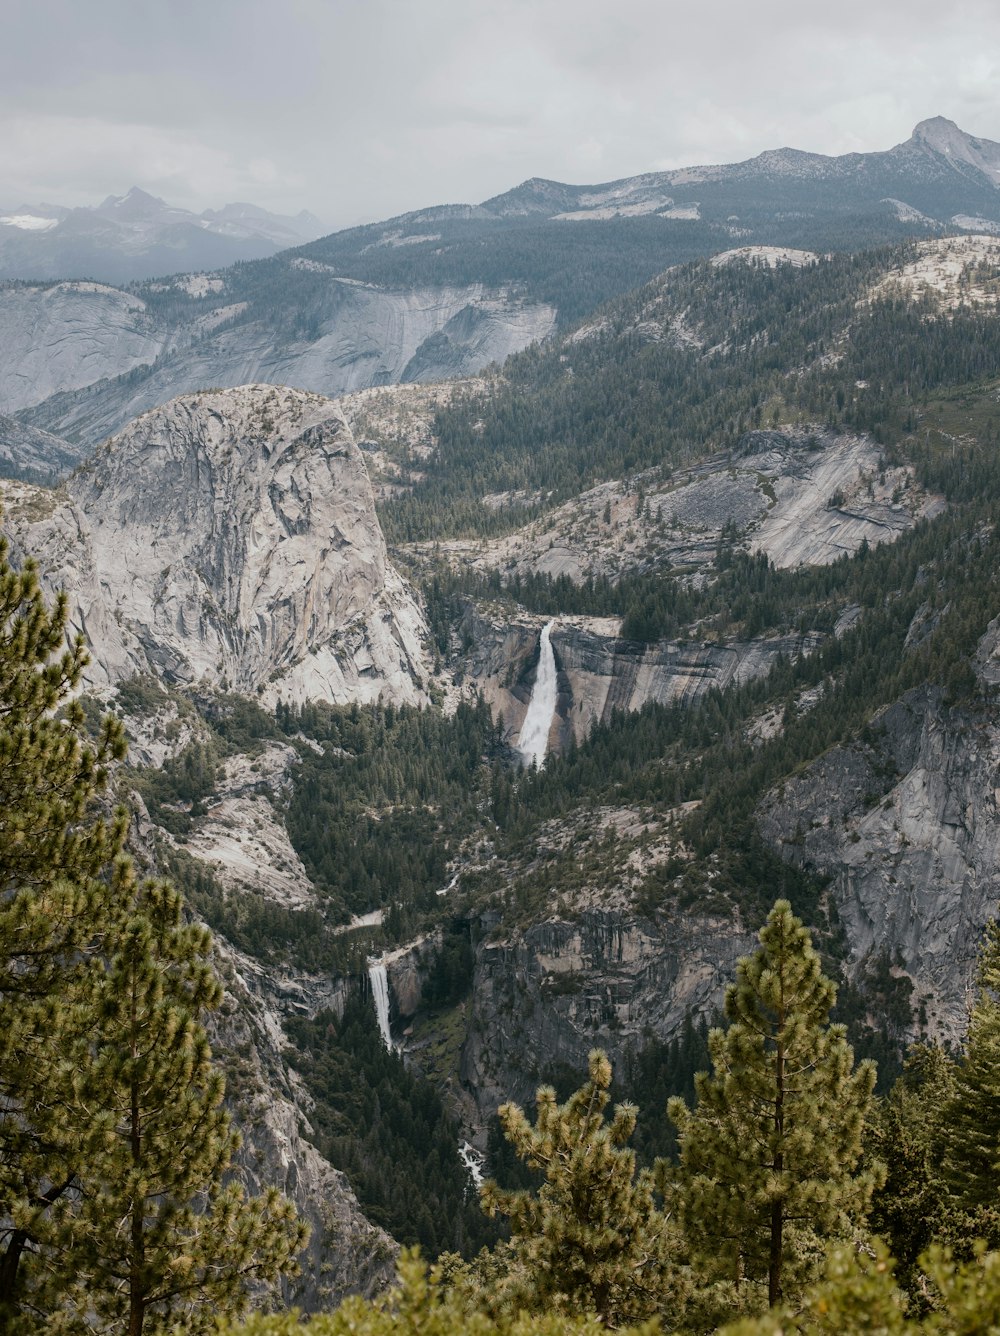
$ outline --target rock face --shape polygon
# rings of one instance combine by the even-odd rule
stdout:
[[[363,460],[337,407],[317,395],[258,386],[184,397],[136,421],[71,480],[69,498],[50,493],[37,518],[27,500],[10,512],[19,540],[72,596],[75,623],[92,645],[91,686],[106,686],[144,669],[179,684],[200,681],[274,701],[420,700],[425,672],[420,614],[388,561]]]
[[[623,482],[602,483],[513,533],[481,543],[455,539],[440,546],[454,559],[481,569],[526,575],[535,572],[582,582],[590,575],[615,577],[627,570],[711,565],[721,543],[735,539],[753,550],[761,550],[778,568],[828,564],[866,544],[892,543],[921,519],[933,517],[945,506],[942,498],[922,491],[910,467],[888,465],[878,444],[869,437],[822,429],[789,428],[744,433],[734,451],[717,454],[664,480],[655,470]]]
[[[0,408],[10,413],[30,408],[32,424],[92,446],[146,410],[206,385],[233,387],[252,381],[292,385],[331,396],[396,381],[430,381],[469,375],[548,334],[556,322],[554,309],[481,284],[390,290],[336,278],[323,264],[291,269],[290,283],[307,281],[311,323],[305,329],[302,314],[290,297],[287,309],[260,314],[225,277],[172,283],[176,304],[162,308],[137,296],[95,284],[73,283],[0,289]]]
[[[222,1012],[213,1020],[212,1046],[224,1069],[243,1143],[235,1168],[250,1193],[257,1194],[273,1186],[292,1200],[300,1217],[309,1223],[312,1237],[300,1260],[301,1276],[285,1284],[285,1300],[309,1312],[327,1311],[350,1293],[374,1294],[392,1281],[398,1248],[394,1240],[365,1217],[345,1175],[333,1167],[304,1137],[308,1122],[308,1100],[293,1070],[288,1067],[282,1017],[287,1012],[309,1013],[337,1003],[319,981],[296,976],[289,989],[250,959],[218,943],[218,963],[226,988]]]
[[[0,476],[23,478],[30,481],[47,482],[65,474],[79,462],[83,454],[78,447],[48,433],[26,425],[11,417],[0,413]]]
[[[101,284],[86,282],[62,282],[53,284],[0,287],[0,409],[10,413],[38,404],[55,394],[75,390],[106,378],[114,377],[154,361],[165,345],[166,337],[138,297]]]
[[[585,739],[593,723],[607,720],[615,710],[636,711],[648,702],[692,704],[711,688],[742,684],[768,672],[780,656],[789,658],[813,651],[821,641],[818,633],[719,643],[668,641],[648,645],[619,638],[617,619],[568,617],[556,620],[551,633],[559,684],[556,721],[550,743],[556,746]],[[546,619],[524,619],[516,622],[496,621],[470,610],[465,625],[473,643],[468,659],[470,676],[515,738],[521,729],[534,682],[539,653],[539,636]]]
[[[977,718],[946,708],[937,689],[926,688],[914,691],[876,717],[868,731],[869,741],[831,750],[763,803],[760,819],[761,832],[788,860],[811,866],[833,878],[830,891],[843,924],[849,948],[848,972],[858,978],[880,953],[913,981],[914,1032],[924,1016],[930,1035],[957,1041],[965,1031],[967,990],[985,922],[997,912],[1000,883],[997,850],[1000,839],[1000,727],[995,718]]]
[[[594,1046],[603,1047],[615,1062],[629,1047],[638,1052],[652,1033],[664,1039],[679,1031],[687,1014],[711,1013],[733,975],[736,961],[753,949],[755,938],[736,922],[704,912],[676,913],[653,922],[626,907],[588,910],[569,922],[557,916],[479,947],[466,1042],[462,1052],[462,1079],[475,1095],[482,1118],[489,1117],[503,1100],[529,1101],[546,1067],[563,1062],[585,1072],[587,1055]]]

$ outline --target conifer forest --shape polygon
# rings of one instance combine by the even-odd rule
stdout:
[[[83,462],[58,477],[12,459],[0,487],[0,1329],[11,1336],[454,1336],[807,1336],[983,1336],[1000,1333],[1000,246],[996,233],[881,209],[887,198],[827,213],[790,177],[777,223],[725,176],[704,180],[705,214],[669,214],[578,218],[569,195],[544,216],[494,201],[382,234],[373,224],[225,271],[205,289],[200,328],[126,369],[56,392],[7,421],[35,445],[57,424]],[[132,395],[250,326],[293,352],[334,339],[331,307],[465,285],[491,292],[491,320],[551,306],[549,332],[455,377],[366,381],[340,398],[224,378],[141,410]],[[166,281],[137,280],[118,294],[154,330],[186,311],[190,298]],[[469,348],[484,316],[470,304],[420,356]],[[86,437],[128,403],[131,420],[92,450]],[[0,309],[37,291],[19,280],[0,286]],[[525,197],[577,189],[529,180]]]

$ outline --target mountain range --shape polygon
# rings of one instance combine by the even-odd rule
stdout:
[[[876,1057],[887,1089],[912,1040],[961,1041],[977,941],[1000,896],[1000,529],[1000,147],[936,117],[886,153],[827,158],[785,148],[733,166],[691,168],[587,187],[534,179],[479,206],[447,205],[322,238],[252,263],[119,286],[65,277],[0,286],[0,472],[5,526],[16,561],[34,554],[47,589],[66,588],[72,624],[92,645],[82,702],[91,725],[109,704],[126,720],[132,751],[118,782],[132,804],[142,866],[169,874],[216,936],[229,1002],[215,1048],[246,1120],[243,1174],[290,1185],[315,1227],[302,1304],[381,1283],[393,1245],[359,1215],[430,1252],[478,1247],[458,1142],[468,1139],[502,1176],[493,1116],[500,1100],[529,1101],[540,1080],[570,1090],[595,1043],[612,1055],[621,1096],[640,1105],[640,1155],[672,1152],[662,1107],[705,1064],[704,1030],[775,896],[787,896],[812,929],[857,1054]],[[523,767],[524,728],[539,681],[553,681],[542,768]],[[429,1198],[427,1165],[455,1191]]]
[[[399,381],[432,381],[469,375],[558,329],[567,329],[601,304],[675,264],[753,244],[804,249],[820,254],[964,231],[988,235],[1000,231],[1000,144],[967,135],[950,121],[936,117],[917,126],[909,141],[885,152],[830,158],[783,148],[730,167],[698,167],[587,187],[532,180],[479,206],[441,206],[325,237],[255,262],[121,288],[67,281],[0,286],[0,409],[82,447],[91,447],[137,414],[190,390],[265,380],[332,395]],[[152,206],[135,192],[107,210],[141,219]],[[46,232],[18,233],[43,247],[61,225]],[[230,243],[200,227],[214,245]]]
[[[197,214],[169,204],[135,186],[122,196],[110,196],[97,206],[72,208],[46,204],[0,208],[0,278],[91,278],[116,283],[186,271],[215,268],[240,261],[260,258],[319,236],[325,230],[319,219],[304,211],[293,217],[278,215],[246,203],[233,203]]]

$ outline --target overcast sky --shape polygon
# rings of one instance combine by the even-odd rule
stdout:
[[[535,175],[588,183],[674,166],[735,161],[783,144],[826,153],[886,148],[908,137],[916,121],[941,113],[978,136],[1000,140],[1000,7],[992,0],[756,0],[285,0],[4,0],[0,56],[0,206],[39,202],[91,204],[136,184],[179,205],[200,209],[242,199],[285,213],[307,207],[338,228],[442,202],[478,201]]]

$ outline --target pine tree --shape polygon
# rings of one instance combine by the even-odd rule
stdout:
[[[80,1145],[64,1104],[67,1056],[92,1019],[85,1004],[120,884],[120,871],[108,876],[124,845],[126,820],[120,811],[109,820],[95,811],[95,800],[107,784],[109,762],[124,755],[124,735],[119,721],[106,717],[94,742],[86,740],[82,708],[70,697],[88,660],[81,638],[66,646],[68,603],[62,593],[49,605],[42,593],[35,564],[27,560],[19,572],[10,565],[6,540],[0,538],[0,1319],[9,1326],[20,1309],[31,1303],[23,1262],[52,1235],[52,1207],[71,1190]]]
[[[635,1127],[636,1109],[630,1104],[617,1105],[610,1123],[604,1122],[612,1069],[604,1052],[595,1049],[589,1056],[589,1080],[561,1106],[551,1086],[538,1089],[534,1127],[517,1104],[506,1104],[497,1112],[505,1134],[520,1159],[546,1177],[538,1192],[506,1191],[489,1181],[481,1190],[481,1203],[489,1215],[507,1215],[512,1235],[509,1254],[501,1246],[483,1278],[497,1287],[493,1298],[533,1312],[566,1305],[570,1312],[595,1313],[610,1327],[647,1317],[661,1309],[677,1281],[671,1259],[673,1239],[668,1220],[655,1204],[653,1174],[647,1170],[636,1172],[635,1152],[625,1147]]]
[[[706,1262],[725,1260],[732,1280],[767,1276],[770,1305],[782,1299],[784,1272],[795,1248],[813,1235],[838,1235],[864,1214],[876,1181],[876,1172],[854,1173],[861,1153],[861,1135],[875,1079],[874,1065],[865,1061],[855,1068],[843,1026],[828,1024],[836,987],[823,974],[809,934],[786,901],[777,901],[760,933],[761,951],[737,964],[737,982],[728,989],[724,1005],[729,1028],[711,1030],[708,1045],[715,1073],[696,1077],[697,1108],[692,1112],[681,1098],[669,1101],[669,1116],[678,1128],[681,1162],[681,1217],[691,1248]]]
[[[955,1205],[961,1210],[980,1213],[976,1231],[1000,1238],[1000,1084],[1000,921],[994,920],[988,925],[977,976],[979,991],[972,1009],[963,1057],[955,1069],[953,1094],[942,1111],[941,1123],[946,1143],[943,1167],[945,1180]]]
[[[145,1317],[183,1316],[187,1331],[203,1329],[220,1312],[239,1312],[248,1283],[288,1272],[303,1233],[276,1192],[247,1203],[238,1187],[220,1184],[237,1142],[221,1107],[222,1081],[214,1074],[198,1011],[218,1004],[219,987],[208,964],[209,939],[205,930],[183,924],[179,895],[163,882],[138,889],[123,850],[128,820],[121,810],[109,818],[96,807],[112,761],[125,755],[121,723],[107,717],[93,742],[85,736],[83,708],[70,697],[88,660],[80,637],[66,648],[67,600],[61,593],[48,605],[32,561],[14,571],[0,538],[0,1298],[0,1327],[4,1332],[142,1330]]]
[[[305,1243],[306,1228],[295,1220],[291,1204],[274,1190],[249,1200],[237,1184],[223,1182],[240,1141],[223,1106],[223,1079],[213,1064],[201,1014],[219,1006],[223,992],[209,961],[211,938],[206,928],[183,921],[181,897],[169,883],[152,880],[133,890],[132,912],[120,922],[112,940],[97,1009],[97,1030],[74,1080],[72,1112],[77,1124],[91,1128],[86,1159],[78,1171],[78,1196],[71,1207],[76,1283],[64,1302],[61,1319],[67,1330],[127,1332],[131,1336],[173,1330],[177,1321],[187,1333],[213,1330],[218,1314],[240,1314],[252,1288],[295,1273],[295,1255]]]

